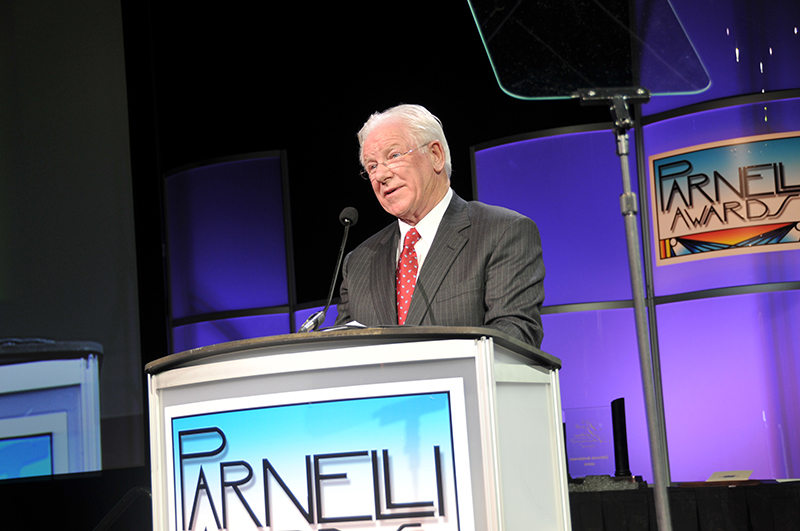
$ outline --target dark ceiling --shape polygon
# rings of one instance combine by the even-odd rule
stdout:
[[[265,3],[218,3],[212,8],[201,8],[197,3],[169,1],[153,2],[149,15],[129,1],[124,9],[133,138],[136,180],[207,159],[260,151],[287,150],[298,302],[308,302],[325,298],[341,236],[338,214],[346,205],[358,208],[361,220],[352,231],[348,250],[392,220],[381,210],[370,189],[358,176],[356,133],[370,113],[404,102],[422,104],[442,119],[453,155],[453,187],[461,196],[472,200],[470,147],[504,137],[563,126],[608,121],[608,111],[601,107],[582,107],[577,101],[561,100],[538,102],[517,100],[504,94],[496,83],[467,1],[373,3],[352,7],[345,3]]]

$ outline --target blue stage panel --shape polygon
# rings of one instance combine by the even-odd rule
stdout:
[[[547,346],[545,350],[561,358],[563,367],[560,373],[562,408],[566,410],[593,407],[610,407],[611,402],[619,397],[625,399],[630,465],[631,472],[635,475],[640,475],[648,481],[652,480],[646,418],[639,361],[635,335],[634,313],[632,309],[607,310],[549,314],[542,316]]]
[[[605,130],[560,134],[477,149],[474,160],[477,197],[482,202],[503,206],[527,215],[537,223],[542,237],[543,257],[546,269],[545,288],[547,306],[591,302],[626,300],[631,297],[623,218],[620,211],[619,197],[622,192],[622,179],[619,159],[615,153],[615,140],[612,131]]]
[[[243,339],[290,333],[289,315],[285,313],[275,313],[277,314],[255,315],[206,321],[178,326],[173,329],[173,352],[179,352],[210,345]]]
[[[166,185],[171,307],[174,319],[217,312],[276,306],[288,304],[288,294],[281,166],[280,157],[266,157],[208,165],[178,172],[167,177]]]
[[[665,409],[672,478],[677,481],[706,480],[713,472],[731,470],[753,470],[753,478],[762,479],[798,477],[800,461],[800,402],[798,396],[800,337],[796,324],[800,309],[800,290],[774,293],[750,294],[686,301],[659,305],[657,310]]]
[[[797,24],[800,19],[800,3],[792,0],[759,3],[748,0],[727,0],[723,2],[699,2],[691,0],[669,0],[711,78],[711,86],[707,91],[694,95],[657,97],[643,107],[643,114],[649,115],[701,102],[733,96],[799,88],[800,84],[800,49]]]
[[[800,99],[796,98],[727,107],[685,115],[646,125],[644,129],[646,157],[650,157],[667,152],[720,141],[777,133],[786,133],[800,130]],[[705,259],[688,262],[653,267],[653,287],[657,297],[710,289],[780,282],[800,281],[800,250],[778,250],[769,252]],[[764,153],[759,162],[785,162],[788,168],[786,179],[788,185],[800,184],[797,163]],[[739,182],[739,174],[726,174],[726,178],[736,186]],[[655,244],[648,250],[655,259]],[[656,242],[656,236],[651,233],[652,241]],[[753,155],[742,158],[752,159]]]

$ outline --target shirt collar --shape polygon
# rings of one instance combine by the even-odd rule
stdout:
[[[442,219],[449,205],[453,195],[453,189],[449,187],[447,192],[443,199],[423,218],[414,226],[420,235],[421,239],[432,243]],[[406,234],[412,227],[412,226],[398,219],[400,231],[400,242],[403,242]]]

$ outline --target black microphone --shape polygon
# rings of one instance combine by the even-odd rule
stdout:
[[[340,214],[339,219],[342,224],[346,226],[345,232],[347,232],[349,226],[353,226],[357,223],[358,219],[358,211],[353,207],[346,207]]]
[[[349,228],[357,223],[358,219],[358,211],[352,207],[345,207],[340,214],[339,220],[345,226],[342,242],[340,248],[335,270],[325,308],[311,315],[298,330],[298,333],[303,333],[315,330],[324,322],[327,312],[332,300],[343,257],[344,250],[348,235]]]

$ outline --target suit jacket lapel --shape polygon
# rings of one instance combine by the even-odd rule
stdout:
[[[466,202],[454,194],[450,204],[443,217],[438,229],[433,243],[424,262],[409,309],[406,324],[415,325],[420,325],[428,312],[431,303],[451,267],[463,248],[469,240],[469,236],[461,232],[470,225]]]
[[[372,263],[370,283],[370,289],[377,318],[379,323],[390,323],[397,324],[396,295],[395,291],[396,253],[399,237],[399,225],[395,223],[384,229],[384,234],[377,243]]]

